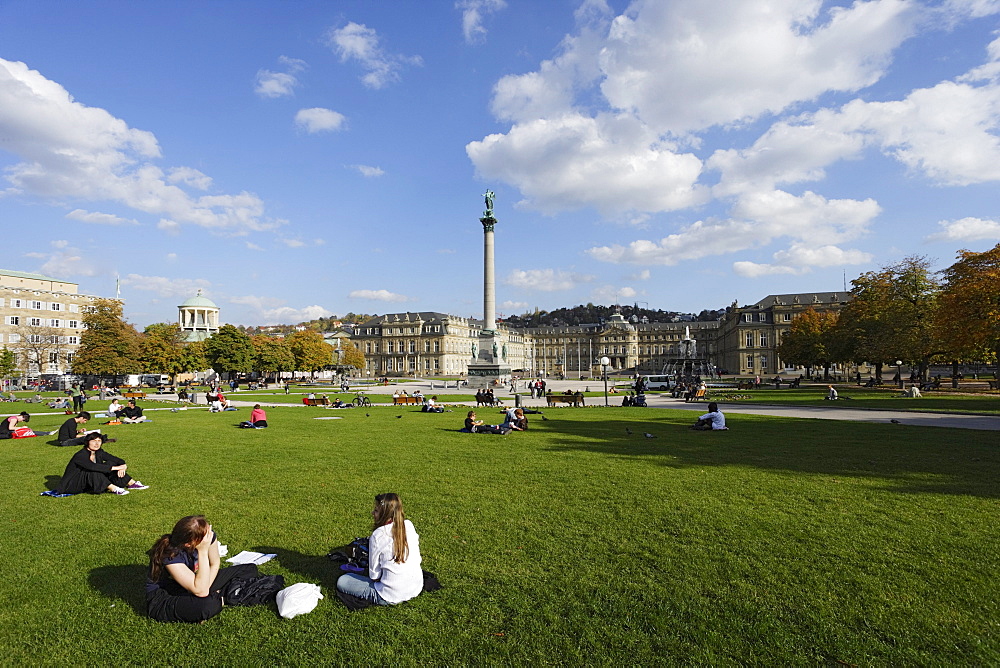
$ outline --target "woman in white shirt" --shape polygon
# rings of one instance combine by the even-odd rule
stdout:
[[[409,600],[420,594],[423,588],[423,576],[419,546],[419,538],[411,522],[405,518],[401,501],[396,493],[387,493],[376,496],[373,511],[374,528],[369,540],[369,577],[359,574],[349,573],[341,576],[337,582],[337,590],[378,605],[392,605]]]

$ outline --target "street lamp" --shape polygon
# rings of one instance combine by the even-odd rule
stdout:
[[[604,386],[604,393],[605,403],[606,407],[609,406],[608,399],[607,372],[607,368],[611,361],[607,356],[602,356],[599,361],[602,367],[603,372]]]
[[[901,373],[901,368],[902,360],[896,360],[898,384],[898,388],[902,389],[904,386],[903,379]]]

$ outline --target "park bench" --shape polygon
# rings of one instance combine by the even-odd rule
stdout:
[[[305,397],[303,400],[303,404],[309,406],[330,406],[330,401],[328,397],[312,398]]]
[[[393,405],[418,405],[423,403],[423,400],[421,398],[413,396],[398,396],[393,398]]]
[[[559,403],[563,403],[571,405],[575,407],[580,406],[580,407],[585,406],[584,397],[582,393],[577,393],[573,394],[546,394],[545,396],[548,407],[552,407]]]
[[[690,397],[690,401],[694,401],[705,400],[708,398],[706,389],[699,389],[694,392],[694,394]]]
[[[146,393],[137,391],[126,391],[122,393],[123,397],[127,399],[141,399],[146,397]]]

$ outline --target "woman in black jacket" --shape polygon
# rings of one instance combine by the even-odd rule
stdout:
[[[74,454],[67,466],[56,492],[63,494],[73,494],[85,492],[95,494],[109,492],[119,495],[126,495],[131,491],[149,488],[126,473],[127,467],[125,461],[108,453],[102,449],[103,442],[100,432],[91,432],[85,436],[83,448]]]

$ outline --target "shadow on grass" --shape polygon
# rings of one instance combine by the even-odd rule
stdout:
[[[260,546],[252,549],[259,552],[277,555],[276,559],[281,566],[303,577],[306,581],[318,584],[326,590],[331,591],[335,589],[337,580],[343,573],[325,555],[311,555],[274,546]]]
[[[60,483],[63,477],[59,475],[46,475],[43,484],[46,490],[53,491],[57,488]]]
[[[988,436],[966,430],[885,425],[741,415],[727,416],[728,432],[702,432],[688,429],[694,415],[659,412],[633,416],[607,413],[607,419],[599,421],[554,420],[532,423],[531,430],[545,433],[549,438],[549,449],[556,451],[577,450],[631,458],[646,458],[662,466],[677,468],[712,466],[731,466],[883,480],[886,489],[904,493],[934,493],[1000,498],[1000,482],[990,472],[1000,468],[1000,451]]]
[[[127,564],[118,566],[103,566],[91,570],[89,576],[89,582],[91,586],[109,598],[121,600],[129,604],[138,615],[145,616],[146,610],[145,593],[144,589],[147,571],[145,566],[138,564]]]

